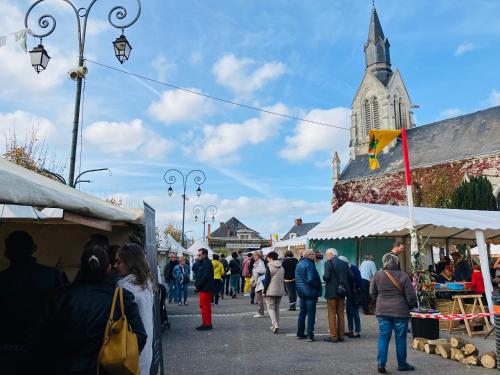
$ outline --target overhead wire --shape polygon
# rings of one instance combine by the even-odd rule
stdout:
[[[350,129],[345,127],[307,119],[273,111],[263,108],[253,106],[218,97],[182,87],[177,85],[158,80],[142,75],[117,68],[98,62],[89,59],[85,59],[87,62],[112,70],[138,78],[152,82],[182,91],[192,94],[197,95],[213,100],[221,102],[264,113],[297,121],[323,126],[345,130],[350,131]]]

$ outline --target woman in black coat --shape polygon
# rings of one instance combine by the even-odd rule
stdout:
[[[75,375],[96,375],[98,358],[103,341],[106,324],[109,316],[115,289],[115,279],[109,275],[111,268],[105,248],[98,246],[90,246],[84,250],[81,259],[80,271],[74,284],[62,291],[56,301],[51,319],[52,332],[59,349],[58,361],[61,367],[58,371],[62,374]],[[145,345],[147,336],[136,304],[131,293],[123,290],[125,314],[132,330],[137,336],[138,345],[140,352]],[[120,315],[119,304],[115,309],[114,319],[118,319]],[[101,370],[101,374],[107,373]]]

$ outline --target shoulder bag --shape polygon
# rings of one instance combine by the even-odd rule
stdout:
[[[384,272],[393,285],[401,292],[402,296],[406,301],[406,294],[402,287],[400,285],[394,278],[387,270],[384,270]],[[410,309],[414,306],[411,306],[409,303],[408,305],[409,310]]]
[[[108,321],[106,325],[103,343],[99,355],[97,367],[97,375],[99,375],[99,371],[101,366],[110,374],[123,375],[135,375],[139,374],[139,351],[137,337],[132,331],[128,323],[124,310],[123,293],[123,289],[116,287],[114,294],[111,309]],[[115,321],[114,319],[115,305],[119,295],[121,315],[119,319]]]

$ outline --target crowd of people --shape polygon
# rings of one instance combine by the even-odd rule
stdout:
[[[311,342],[315,341],[314,333],[317,303],[320,296],[326,298],[329,335],[324,341],[330,343],[341,343],[347,338],[357,339],[361,338],[361,321],[359,313],[360,306],[367,315],[376,314],[379,326],[377,365],[379,373],[385,373],[389,343],[394,330],[398,365],[398,371],[411,371],[415,368],[406,361],[407,334],[411,308],[416,305],[416,292],[408,275],[401,271],[398,256],[404,249],[403,242],[396,241],[391,251],[382,257],[383,268],[378,271],[371,255],[367,255],[359,268],[332,248],[326,250],[326,258],[322,280],[316,268],[316,253],[311,249],[300,251],[300,260],[294,257],[292,252],[287,251],[282,260],[274,250],[264,256],[260,250],[243,256],[233,251],[229,263],[222,254],[213,254],[211,261],[208,256],[208,250],[204,248],[199,250],[197,259],[192,268],[195,284],[195,291],[199,293],[199,300],[202,322],[196,329],[201,331],[212,330],[212,305],[217,305],[225,293],[235,299],[240,294],[249,297],[250,303],[258,305],[254,318],[263,318],[266,306],[271,324],[271,329],[276,335],[280,331],[280,307],[283,296],[288,296],[288,311],[296,311],[297,299],[299,307],[296,330],[297,339]],[[169,286],[169,301],[176,302],[180,294],[170,288],[170,269],[175,270],[179,262],[172,254],[164,272],[165,279]],[[224,288],[225,280],[229,280],[229,287]]]
[[[122,288],[124,313],[131,329],[137,338],[140,374],[149,374],[153,355],[153,303],[157,282],[150,270],[142,247],[132,243],[121,246],[110,246],[107,238],[99,234],[89,237],[82,251],[79,270],[73,282],[69,283],[67,276],[58,269],[39,264],[33,255],[38,248],[30,234],[24,231],[14,231],[5,239],[5,254],[10,262],[9,267],[0,273],[0,354],[1,372],[7,374],[95,375],[98,371],[100,354],[116,288]],[[121,315],[120,308],[115,308],[112,319],[119,320]],[[107,374],[106,369],[100,369],[101,374]]]

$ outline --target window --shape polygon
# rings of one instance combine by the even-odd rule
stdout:
[[[402,99],[403,98],[399,98],[399,128],[407,127],[406,126],[406,119],[404,105]]]
[[[297,234],[295,233],[290,233],[289,238],[292,239],[296,238],[297,236]]]
[[[376,129],[380,129],[379,109],[378,102],[376,96],[372,99],[373,117],[373,128]]]
[[[366,99],[364,105],[364,111],[365,129],[365,133],[367,136],[369,132],[372,128],[371,116],[370,103],[368,99]]]
[[[401,125],[399,119],[399,115],[398,111],[399,107],[396,102],[396,98],[394,95],[393,102],[394,117],[395,125],[395,129],[401,129]]]

